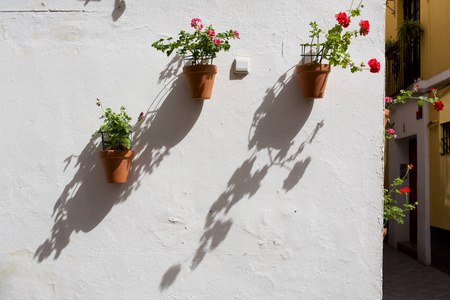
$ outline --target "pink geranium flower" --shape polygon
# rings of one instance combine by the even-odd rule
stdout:
[[[230,48],[229,40],[232,39],[239,38],[239,34],[236,30],[232,29],[222,32],[216,32],[212,25],[204,26],[201,19],[197,18],[191,18],[190,24],[191,28],[190,32],[184,31],[185,30],[180,31],[178,39],[174,38],[161,39],[153,43],[152,46],[153,47],[169,56],[173,53],[185,54],[189,53],[186,59],[190,60],[192,65],[212,63],[213,58],[216,58],[218,53],[222,51],[228,51]],[[193,27],[196,30],[192,30]]]
[[[201,19],[197,18],[193,18],[191,21],[191,27],[193,27],[193,28],[198,30],[202,30],[203,26]]]

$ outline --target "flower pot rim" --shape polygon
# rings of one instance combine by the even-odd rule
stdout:
[[[118,150],[112,149],[108,149],[110,150],[99,150],[99,152],[118,152],[123,151],[121,152],[135,151],[134,149]]]
[[[204,72],[215,73],[217,73],[218,69],[217,65],[197,64],[199,65],[188,65],[183,67],[183,73]]]
[[[313,65],[319,65],[330,66],[330,64],[326,64],[313,62],[308,62],[308,63],[296,65],[298,66]]]
[[[103,150],[99,151],[99,157],[102,158],[127,158],[134,157],[135,153],[136,152],[132,149],[127,149],[129,150]]]
[[[327,72],[327,73],[331,72],[331,65],[329,64],[311,63],[307,63],[305,64],[300,64],[296,66],[296,71],[297,73],[306,71],[310,71]]]

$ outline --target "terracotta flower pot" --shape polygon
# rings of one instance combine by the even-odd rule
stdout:
[[[329,73],[330,73],[332,67],[328,64],[308,63],[303,65],[298,65],[296,68],[296,72],[298,76],[303,96],[303,98],[308,99],[323,98]]]
[[[390,110],[386,109],[384,111],[385,116],[384,117],[384,124],[386,127],[387,123],[387,122],[390,116]]]
[[[210,99],[213,87],[215,76],[218,69],[216,65],[192,65],[190,66],[184,66],[183,69],[187,83],[191,98],[194,100]]]
[[[107,183],[123,183],[127,182],[129,172],[132,160],[135,155],[135,150],[107,150],[105,151],[99,151],[99,156],[102,161],[103,166],[106,179]]]
[[[384,239],[387,234],[387,228],[384,228],[383,231],[383,242],[384,240]]]

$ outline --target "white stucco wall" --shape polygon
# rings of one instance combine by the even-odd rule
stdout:
[[[304,101],[293,69],[300,60],[300,43],[307,41],[309,21],[326,22],[325,29],[334,25],[334,14],[347,9],[351,2],[295,0],[269,1],[188,1],[184,0],[162,1],[129,0],[122,8],[113,8],[118,1],[60,0],[56,1],[4,0],[0,2],[0,82],[2,146],[0,181],[0,298],[147,299],[380,299],[382,276],[382,213],[383,105],[384,75],[366,72],[355,74],[335,67],[330,74],[325,99]],[[182,63],[151,48],[151,43],[162,37],[175,36],[181,29],[189,30],[189,22],[195,16],[219,30],[238,29],[242,40],[232,42],[231,52],[220,54],[215,61],[219,68],[211,101],[190,101],[181,69]],[[97,96],[115,111],[123,104],[134,120],[142,110],[146,113],[146,120],[138,129],[133,143],[137,153],[128,184],[106,185],[98,155],[99,141],[90,137],[100,124],[100,110],[95,104]],[[352,43],[352,55],[355,61],[367,61],[375,56],[383,67],[384,7],[381,1],[366,1],[362,18],[371,20],[371,34]],[[245,77],[232,75],[231,66],[235,57],[250,57],[251,73]]]

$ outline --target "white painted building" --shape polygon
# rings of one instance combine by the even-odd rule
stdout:
[[[22,0],[3,0],[0,4],[0,82],[2,147],[0,179],[0,299],[7,299],[330,299],[382,299],[382,256],[383,122],[384,75],[365,72],[354,74],[339,68],[332,69],[324,99],[304,100],[294,70],[301,58],[299,44],[308,42],[309,22],[315,21],[330,29],[335,23],[334,15],[349,8],[350,1],[327,0],[237,1],[136,1]],[[214,61],[219,68],[211,100],[190,101],[179,56],[167,57],[149,46],[156,40],[177,35],[180,30],[189,30],[190,19],[200,17],[206,25],[213,24],[217,32],[236,28],[242,39],[231,41],[232,51],[220,54]],[[135,157],[128,184],[106,184],[98,154],[100,141],[90,137],[100,124],[100,109],[95,105],[97,97],[115,111],[123,104],[134,121],[142,110],[147,118],[137,129],[134,138]],[[361,18],[371,20],[371,32],[367,37],[355,39],[351,47],[352,58],[357,62],[377,58],[384,66],[384,4],[379,1],[366,1]],[[233,74],[233,62],[236,57],[250,58],[250,73],[245,76]]]
[[[409,164],[413,164],[413,168],[410,173],[405,179],[405,186],[411,187],[410,203],[418,202],[417,210],[405,213],[404,224],[398,224],[393,220],[389,221],[388,232],[388,242],[391,247],[396,248],[400,245],[408,253],[415,257],[423,264],[427,265],[431,264],[430,232],[430,225],[429,168],[429,139],[428,126],[433,125],[428,123],[428,105],[424,105],[421,109],[414,100],[405,104],[397,105],[391,108],[390,126],[395,129],[398,138],[389,140],[389,180],[390,184],[395,178],[403,178]],[[406,201],[404,195],[394,195],[400,206]]]

